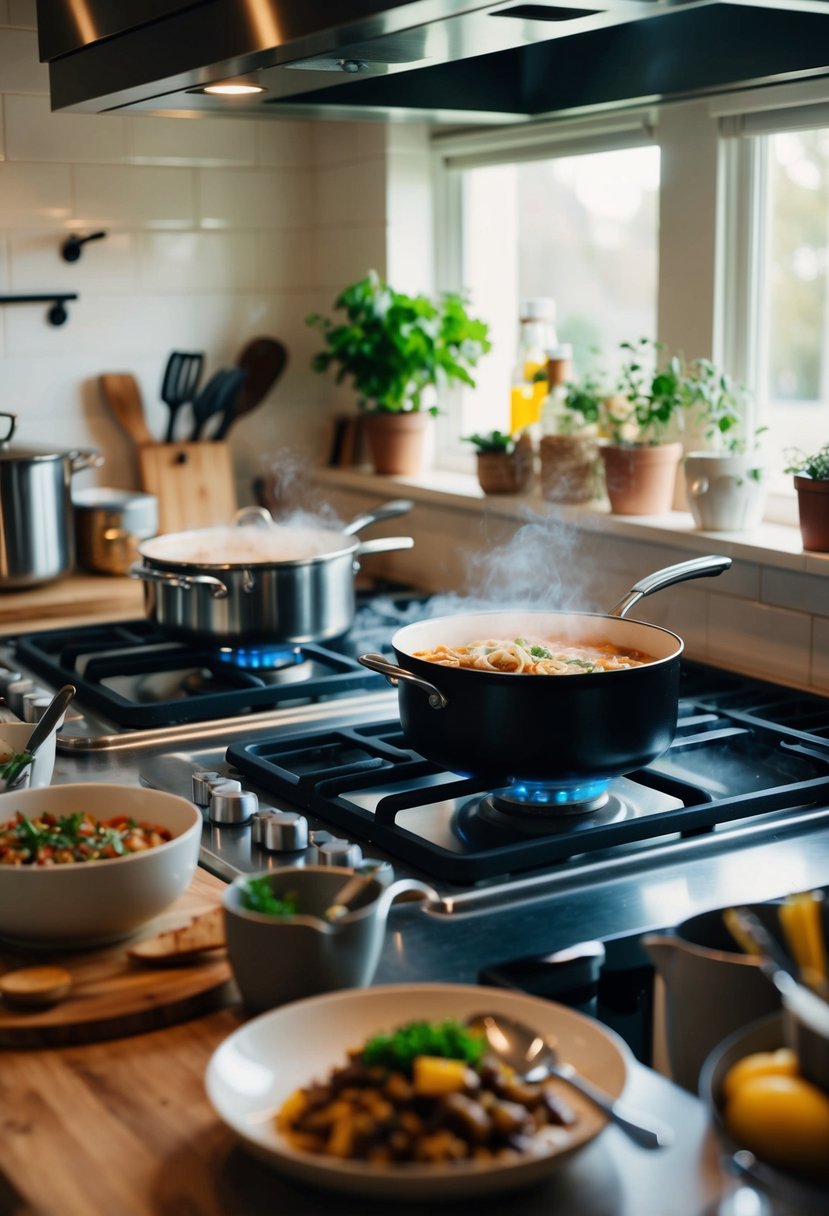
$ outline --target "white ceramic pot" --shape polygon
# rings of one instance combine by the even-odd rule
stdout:
[[[708,531],[742,531],[756,528],[762,519],[766,495],[766,479],[755,454],[738,454],[703,452],[692,452],[685,457],[686,489],[689,509],[698,528]]]

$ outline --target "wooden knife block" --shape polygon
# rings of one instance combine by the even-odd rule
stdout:
[[[205,441],[204,442],[158,443],[143,445],[137,449],[141,489],[158,497],[159,509],[159,532],[163,534],[230,523],[237,508],[235,482],[230,448],[225,442]]]

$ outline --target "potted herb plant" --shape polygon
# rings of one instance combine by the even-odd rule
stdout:
[[[606,393],[597,375],[590,374],[578,381],[568,380],[559,385],[553,385],[542,409],[541,424],[542,436],[539,442],[541,494],[546,501],[558,503],[584,503],[596,498],[600,490],[600,467],[597,440],[599,422]]]
[[[681,442],[668,438],[672,427],[681,428],[687,398],[682,361],[673,355],[660,366],[658,361],[662,345],[649,339],[641,339],[635,343],[621,343],[626,358],[620,372],[617,391],[602,401],[600,428],[607,441],[600,447],[611,510],[615,513],[631,515],[653,515],[666,513],[671,509],[677,468],[682,452]]]
[[[685,386],[689,409],[694,410],[705,426],[704,437],[710,446],[705,450],[689,451],[684,460],[688,505],[697,527],[708,531],[743,530],[756,527],[762,518],[766,494],[765,471],[758,457],[760,438],[767,428],[758,426],[749,438],[745,433],[745,408],[748,397],[745,387],[736,383],[710,360],[699,358],[690,365],[685,378]]]
[[[334,310],[344,315],[340,322],[313,313],[305,322],[322,333],[326,348],[313,356],[311,367],[322,374],[337,366],[336,382],[350,379],[358,394],[358,408],[365,414],[364,427],[376,472],[389,474],[417,472],[422,460],[423,439],[427,417],[438,413],[437,405],[424,399],[428,392],[456,382],[475,387],[470,371],[490,348],[487,323],[469,316],[464,297],[457,293],[446,293],[436,302],[423,295],[410,296],[396,291],[371,271],[365,278],[347,288],[335,299]]]
[[[477,472],[479,483],[485,494],[510,494],[521,493],[529,487],[532,478],[533,464],[532,440],[525,430],[517,438],[496,429],[485,434],[475,434],[465,437],[464,441],[473,444],[477,450]]]
[[[829,442],[810,456],[800,449],[790,448],[785,453],[787,463],[785,471],[794,475],[794,485],[797,492],[800,530],[804,549],[820,552],[829,552]]]

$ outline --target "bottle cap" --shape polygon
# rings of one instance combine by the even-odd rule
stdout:
[[[540,298],[523,299],[520,304],[520,316],[522,320],[541,320],[554,321],[556,313],[556,306],[553,298]]]

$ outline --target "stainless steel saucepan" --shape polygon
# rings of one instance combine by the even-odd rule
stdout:
[[[363,555],[412,548],[412,537],[402,536],[359,540],[355,534],[372,523],[407,513],[413,505],[409,500],[394,500],[356,518],[342,528],[277,524],[264,509],[255,506],[239,512],[234,525],[163,535],[143,542],[137,549],[142,558],[129,569],[130,576],[144,580],[146,611],[164,632],[174,636],[219,646],[236,646],[263,643],[304,643],[327,640],[344,634],[353,622],[355,610],[354,576]]]

